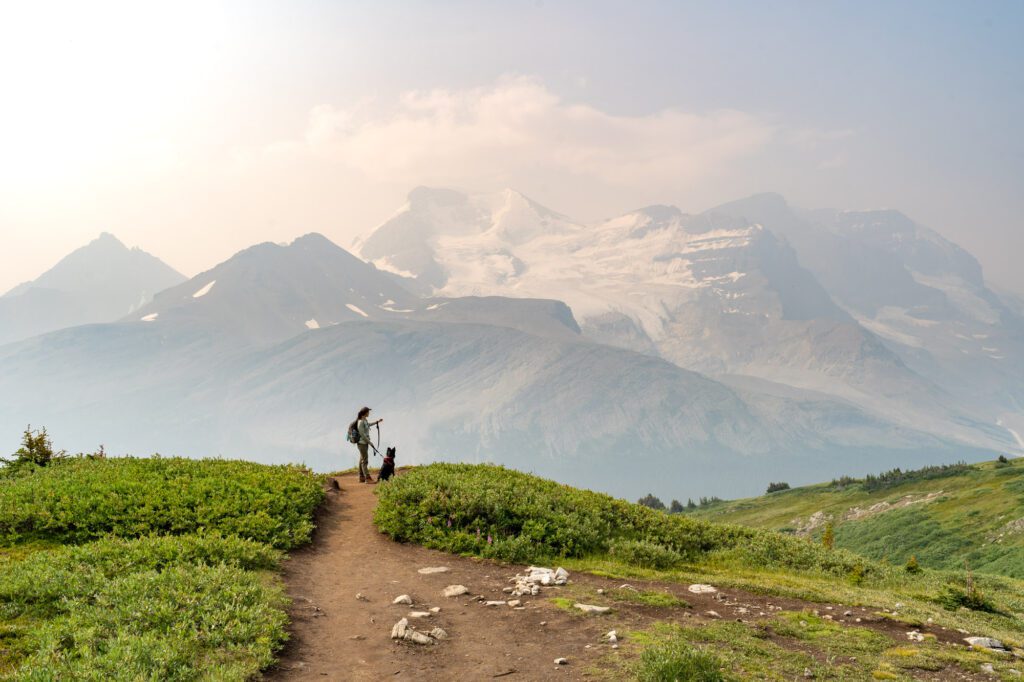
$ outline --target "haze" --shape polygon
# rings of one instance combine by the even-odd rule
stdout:
[[[1024,6],[1018,3],[949,3],[928,1],[896,3],[475,3],[189,2],[5,3],[0,10],[0,49],[5,97],[0,113],[0,292],[36,275],[106,229],[191,276],[257,241],[282,241],[315,230],[346,246],[392,214],[416,184],[488,191],[508,186],[581,220],[595,220],[649,203],[672,203],[692,212],[760,191],[778,191],[802,207],[898,208],[976,253],[993,281],[1024,292],[1015,254],[1024,248],[1019,216],[1024,215],[1024,136],[1021,131]]]

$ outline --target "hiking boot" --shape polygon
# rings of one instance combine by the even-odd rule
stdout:
[[[359,480],[359,482],[363,483],[366,482],[364,477],[360,477]]]
[[[365,483],[371,484],[374,483],[374,479],[371,477],[367,477],[365,481]]]

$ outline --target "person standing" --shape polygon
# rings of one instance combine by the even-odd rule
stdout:
[[[368,464],[369,460],[368,451],[371,446],[370,427],[377,425],[383,420],[379,419],[372,423],[367,420],[372,409],[365,406],[358,411],[356,424],[358,435],[357,447],[359,451],[359,482],[373,483]]]

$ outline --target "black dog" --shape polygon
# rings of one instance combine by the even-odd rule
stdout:
[[[384,459],[378,475],[378,481],[388,481],[395,471],[395,463],[396,447],[388,447]]]

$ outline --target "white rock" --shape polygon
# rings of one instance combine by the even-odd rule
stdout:
[[[450,585],[443,590],[443,595],[446,597],[455,597],[463,595],[469,592],[468,588],[462,585]]]
[[[393,600],[392,604],[397,604],[412,605],[413,601],[410,595],[404,594],[397,597]]]
[[[391,639],[404,639],[408,626],[408,619],[403,618],[394,625],[391,634]]]
[[[484,605],[487,606],[503,606],[507,604],[507,602],[502,600],[493,600],[489,601],[486,601]]]
[[[717,588],[710,585],[704,584],[696,584],[688,586],[688,591],[695,594],[712,594],[718,592]]]
[[[448,636],[446,631],[439,627],[435,627],[430,631],[429,635],[435,639],[439,640],[447,638]]]
[[[418,569],[418,573],[426,575],[433,574],[449,572],[447,571],[451,570],[447,567],[442,566],[438,567],[427,567]]]
[[[427,618],[432,616],[433,614],[429,612],[425,611],[412,611],[407,614],[407,617],[413,619]]]
[[[411,641],[417,644],[425,645],[432,644],[435,640],[429,636],[423,633],[410,629],[408,629],[405,634],[404,639],[407,641]]]
[[[356,598],[357,600],[362,601],[369,601],[368,598],[361,593],[357,593]]]
[[[579,603],[575,603],[574,607],[586,613],[602,614],[610,611],[610,607],[599,606]]]
[[[563,567],[558,567],[555,571],[553,576],[555,585],[564,585],[568,582],[569,578],[569,574]]]
[[[515,600],[511,600],[507,602],[509,607],[518,607],[521,605],[521,601],[517,599]]]
[[[923,642],[925,638],[923,634],[916,630],[914,630],[906,633],[908,640],[919,642]]]
[[[562,657],[563,658],[556,658],[553,662],[557,665],[566,665],[568,664],[568,660],[566,658]]]
[[[603,588],[599,588],[596,590],[597,594],[602,595],[606,592],[605,591]]]
[[[982,672],[989,674],[994,674],[995,672],[994,667],[989,663],[983,663],[980,667]]]
[[[721,615],[715,611],[711,610],[705,612],[705,615],[711,618],[721,618]]]
[[[431,607],[429,610],[430,612],[434,613],[438,613],[442,610],[441,609],[440,607]]]
[[[1008,651],[1007,647],[999,640],[987,637],[968,637],[964,639],[970,646],[997,651]]]

